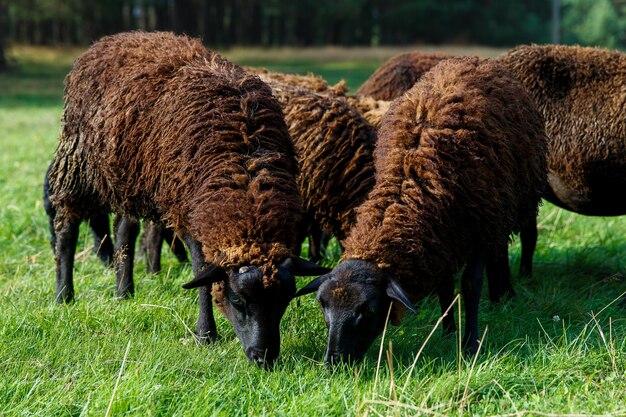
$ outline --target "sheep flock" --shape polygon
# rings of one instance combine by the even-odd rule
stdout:
[[[353,95],[342,82],[332,86],[320,76],[277,73],[263,68],[241,67],[208,50],[199,40],[166,32],[128,32],[102,38],[79,57],[65,80],[63,123],[56,150],[47,170],[42,170],[45,211],[49,218],[51,243],[56,262],[56,301],[64,303],[74,302],[74,260],[80,222],[87,220],[94,236],[94,249],[104,264],[115,268],[117,296],[127,299],[134,294],[133,271],[135,244],[142,228],[141,251],[145,253],[148,272],[158,273],[163,240],[182,263],[190,259],[194,278],[182,287],[200,291],[196,339],[202,344],[213,344],[218,338],[213,305],[230,321],[249,361],[264,367],[272,365],[280,353],[280,321],[293,298],[315,292],[329,329],[325,360],[329,364],[361,360],[388,320],[397,325],[406,311],[416,312],[415,303],[432,293],[438,297],[443,314],[451,305],[455,290],[454,273],[463,270],[460,285],[466,314],[463,344],[467,355],[478,352],[478,309],[485,270],[492,303],[516,296],[509,269],[508,244],[517,233],[522,241],[521,274],[530,275],[537,238],[537,214],[542,198],[568,210],[588,215],[626,215],[626,126],[621,110],[626,99],[626,55],[601,49],[550,45],[519,46],[492,60],[413,51],[386,61]],[[322,258],[322,246],[333,236],[345,251],[333,270],[314,263]],[[300,258],[300,245],[308,237],[311,261]],[[444,317],[444,333],[457,331],[452,314]],[[315,277],[298,291],[296,276]],[[111,240],[110,214],[115,216]]]

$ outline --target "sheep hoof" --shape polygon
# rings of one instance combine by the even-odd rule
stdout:
[[[196,332],[196,344],[199,346],[208,346],[218,341],[219,340],[219,336],[215,333],[209,333],[202,336]]]
[[[66,289],[68,288],[62,288],[61,290],[57,291],[55,295],[56,301],[60,304],[68,304],[73,302],[74,300],[74,292],[71,290]]]

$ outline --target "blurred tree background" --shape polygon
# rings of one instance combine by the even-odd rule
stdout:
[[[223,48],[234,45],[267,46],[363,45],[437,43],[477,44],[496,46],[509,46],[521,43],[545,43],[550,41],[552,0],[249,0],[0,0],[0,51],[5,43],[56,45],[85,45],[104,35],[132,29],[168,30],[200,37],[210,46]],[[565,43],[590,44],[615,48],[626,46],[626,0],[561,0],[561,40]]]

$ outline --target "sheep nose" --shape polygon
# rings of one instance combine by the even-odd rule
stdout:
[[[269,368],[273,363],[275,359],[265,350],[253,349],[248,357],[250,362],[255,364],[260,367]]]

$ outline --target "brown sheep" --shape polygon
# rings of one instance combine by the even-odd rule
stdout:
[[[390,101],[398,97],[413,86],[424,74],[441,61],[453,57],[444,53],[434,53],[414,51],[400,54],[391,58],[381,65],[361,86],[357,91],[357,95],[366,96],[370,96],[378,100]]]
[[[285,84],[276,80],[272,77],[261,73],[261,79],[268,83],[283,108],[286,122],[295,147],[300,169],[298,182],[303,201],[305,218],[319,225],[322,231],[343,240],[354,223],[356,207],[363,202],[374,183],[374,173],[373,154],[376,138],[375,129],[342,97],[317,93],[307,89]]]
[[[249,360],[261,364],[271,364],[279,354],[279,322],[295,291],[294,275],[322,272],[310,265],[304,265],[294,255],[301,218],[301,203],[296,183],[297,163],[280,106],[265,83],[207,49],[197,40],[168,33],[132,32],[105,37],[91,46],[76,62],[65,80],[65,102],[62,131],[49,174],[50,199],[56,211],[54,222],[56,236],[57,298],[66,302],[73,299],[73,262],[79,223],[96,211],[115,212],[122,216],[116,226],[117,289],[119,296],[133,293],[132,262],[138,219],[144,218],[170,225],[190,249],[195,277],[185,288],[200,287],[200,311],[197,328],[199,336],[208,342],[217,336],[211,305],[210,286],[214,284],[216,303],[232,324]]]
[[[536,103],[545,120],[548,139],[548,189],[544,198],[558,206],[577,213],[595,216],[613,216],[626,214],[626,158],[626,121],[624,117],[624,104],[626,100],[626,54],[597,48],[559,45],[533,45],[518,47],[500,56],[497,60],[516,76]],[[536,244],[537,234],[535,223],[527,239],[522,235],[523,246],[521,272],[527,274],[531,272],[533,252]]]
[[[345,251],[341,263],[331,272],[309,283],[297,295],[318,291],[318,299],[329,328],[329,340],[325,358],[328,363],[360,359],[383,328],[388,309],[393,302],[392,322],[398,322],[403,306],[414,311],[413,303],[437,288],[443,305],[452,301],[453,274],[465,264],[462,287],[466,316],[464,346],[472,354],[478,349],[478,305],[482,286],[483,258],[506,247],[510,235],[536,214],[545,177],[545,134],[541,116],[520,83],[506,70],[496,63],[475,58],[447,59],[435,67],[405,94],[393,103],[381,126],[375,155],[376,183],[366,202],[357,211],[356,223],[345,242]]]

